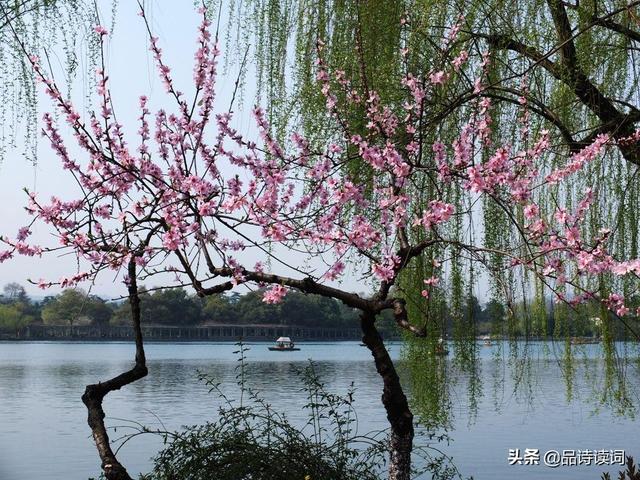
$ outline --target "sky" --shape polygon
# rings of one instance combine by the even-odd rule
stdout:
[[[149,108],[153,114],[167,97],[155,69],[143,20],[138,14],[137,2],[118,2],[114,27],[106,41],[106,67],[112,96],[119,121],[131,135],[135,135],[138,128],[138,98],[144,94],[149,98]],[[33,165],[22,157],[23,142],[18,134],[16,149],[9,152],[0,167],[0,235],[7,235],[14,238],[19,228],[29,224],[30,218],[23,208],[27,203],[25,187],[45,198],[55,195],[63,199],[74,199],[76,194],[74,179],[61,169],[59,161],[46,140],[39,139],[37,165]],[[153,0],[148,2],[147,14],[154,34],[159,37],[165,63],[172,67],[171,74],[177,86],[189,96],[192,83],[193,56],[196,47],[197,27],[201,19],[192,2],[179,1],[167,2]],[[33,298],[60,293],[60,288],[53,287],[44,291],[29,282],[41,279],[54,282],[62,277],[72,275],[78,271],[75,257],[68,253],[64,255],[48,254],[41,258],[20,256],[0,264],[0,288],[10,282],[19,282]],[[241,105],[236,102],[233,126],[248,138],[257,138],[257,131],[250,111],[256,97],[255,77],[249,67]],[[113,272],[107,272],[80,287],[104,298],[119,298],[127,293],[120,277]],[[88,112],[93,105],[86,99],[89,88],[89,74],[85,56],[80,55],[79,74],[71,87],[72,98],[81,114]],[[226,72],[220,65],[217,92],[218,109],[226,109],[230,102],[237,75],[237,68]],[[368,292],[371,288],[362,282],[361,266],[353,265],[340,286],[354,292]],[[46,225],[36,224],[32,229],[31,243],[43,245],[57,244]],[[112,0],[99,0],[98,4],[103,26],[112,29]],[[63,121],[58,125],[72,155],[82,161],[84,154],[75,148],[70,129]],[[64,54],[60,47],[49,46],[47,53],[52,60],[54,71],[63,64]],[[46,111],[53,111],[47,98],[41,93],[38,118]],[[484,300],[488,291],[485,278],[481,278],[475,294]],[[242,263],[249,266],[262,259],[249,253],[243,253]],[[297,258],[289,253],[287,259],[292,262],[304,261],[303,255]],[[220,21],[222,32],[227,27],[224,9]],[[158,286],[162,279],[150,282],[147,287]],[[63,76],[58,70],[56,78],[60,84]],[[86,38],[80,47],[86,46]]]
[[[137,131],[138,99],[141,94],[149,95],[152,113],[154,103],[164,97],[164,88],[158,79],[148,47],[147,35],[143,21],[137,12],[137,2],[119,2],[114,28],[108,37],[106,62],[109,73],[112,93],[119,121],[133,133]],[[23,142],[18,133],[16,148],[8,153],[0,168],[0,235],[15,236],[19,228],[29,223],[30,218],[24,210],[27,200],[25,187],[47,198],[54,194],[62,198],[73,198],[75,191],[72,177],[62,170],[58,159],[49,147],[48,141],[39,138],[38,151],[38,162],[35,167],[22,156]],[[179,86],[188,94],[192,76],[193,57],[200,18],[191,2],[156,2],[151,2],[148,12],[155,35],[159,36],[165,59],[172,68],[172,75]],[[36,281],[41,278],[54,281],[63,276],[74,273],[76,268],[75,258],[69,255],[61,256],[49,254],[41,258],[17,257],[0,265],[0,287],[12,281],[22,284],[30,295],[39,296],[58,293],[56,288],[44,291],[28,283],[29,279]],[[122,283],[111,273],[98,278],[93,285],[84,284],[84,288],[104,297],[116,297],[125,293]],[[89,107],[84,94],[88,90],[87,66],[80,66],[80,74],[71,89],[78,110],[85,113]],[[218,99],[223,104],[228,106],[236,73],[230,71],[229,75],[219,75]],[[36,225],[32,229],[33,243],[51,244],[52,240],[47,225]],[[108,29],[111,25],[111,1],[98,1],[102,22]],[[248,115],[238,114],[235,125],[242,133],[249,133],[251,119]],[[55,69],[64,55],[59,47],[53,46],[48,51]],[[73,139],[69,128],[61,121],[60,128],[68,147],[73,147]],[[39,119],[45,111],[51,111],[49,100],[41,95]],[[249,99],[255,95],[249,83],[246,92]],[[70,148],[73,154],[82,155],[76,148]],[[56,76],[59,83],[61,74]]]
[[[114,107],[119,120],[133,136],[138,128],[138,99],[141,94],[149,96],[149,106],[152,114],[166,97],[164,89],[156,73],[143,20],[138,14],[136,2],[119,2],[114,28],[107,39],[106,64]],[[59,161],[46,140],[40,139],[38,147],[38,162],[35,167],[21,156],[21,144],[19,136],[17,148],[9,153],[0,167],[0,235],[15,236],[19,228],[28,224],[31,218],[24,210],[27,200],[25,186],[45,198],[55,195],[63,199],[74,199],[76,193],[74,179],[61,169]],[[164,60],[172,69],[171,75],[179,88],[189,96],[192,83],[193,56],[200,17],[191,2],[166,2],[152,1],[147,12],[154,34],[159,37]],[[29,294],[36,298],[59,293],[60,289],[53,287],[44,291],[28,282],[41,280],[54,281],[78,272],[75,256],[48,254],[41,258],[17,257],[0,265],[0,288],[10,282],[17,282],[23,285]],[[249,114],[256,95],[255,76],[248,73],[244,93],[244,102],[235,106],[234,125],[242,134],[257,138],[254,120]],[[119,276],[110,271],[80,287],[104,298],[118,298],[126,293]],[[221,65],[218,77],[217,102],[221,109],[229,106],[238,70],[225,72]],[[85,99],[88,88],[87,67],[81,65],[80,74],[72,86],[72,98],[81,113],[87,112],[92,105]],[[47,226],[35,224],[30,242],[42,245],[56,244]],[[81,160],[83,153],[75,148],[70,129],[62,122],[58,125],[71,153]],[[103,26],[111,27],[111,0],[98,2]],[[358,281],[359,275],[353,275],[342,286],[357,293],[369,289]],[[48,51],[54,70],[61,64],[65,54],[53,45]],[[41,95],[39,119],[45,111],[52,110],[47,98]],[[245,265],[253,265],[258,258],[242,258]],[[62,76],[59,71],[56,77],[59,83]],[[221,25],[224,30],[225,18],[221,18]]]

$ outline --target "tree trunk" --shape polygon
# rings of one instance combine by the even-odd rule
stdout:
[[[413,415],[410,409],[398,375],[380,334],[374,324],[375,316],[365,313],[361,316],[361,326],[363,333],[363,342],[369,349],[373,355],[377,371],[383,380],[383,387],[382,402],[385,408],[391,431],[389,448],[390,452],[389,469],[389,480],[409,480],[411,471],[411,456],[414,433],[413,422]]]
[[[107,480],[132,480],[126,469],[117,459],[115,454],[112,450],[104,421],[105,415],[102,404],[105,396],[110,392],[121,388],[147,375],[147,369],[140,322],[140,303],[136,280],[136,270],[134,260],[129,262],[129,298],[132,314],[132,320],[135,336],[136,347],[135,364],[132,369],[104,382],[100,382],[96,384],[87,385],[82,400],[88,411],[88,421],[101,461],[101,466]]]

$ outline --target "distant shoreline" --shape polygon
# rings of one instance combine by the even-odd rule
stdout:
[[[168,326],[142,326],[143,334],[146,341],[167,342],[193,342],[226,341],[234,342],[239,340],[272,342],[280,336],[287,336],[292,338],[296,341],[352,341],[361,340],[362,334],[359,328],[306,327],[302,326],[258,325],[242,325],[220,324],[190,327]],[[30,325],[20,330],[19,335],[8,333],[0,334],[0,340],[28,341],[134,341],[134,330],[129,326],[100,326],[84,325],[72,326]]]
[[[362,333],[360,328],[313,327],[301,326],[216,324],[188,327],[155,325],[142,327],[145,341],[157,343],[200,343],[221,342],[225,343],[243,341],[250,342],[271,343],[281,336],[289,336],[297,342],[310,342],[362,341]],[[133,342],[135,338],[131,326],[106,326],[84,325],[67,326],[45,325],[29,325],[19,331],[19,335],[9,332],[0,332],[0,341],[92,342]],[[487,342],[486,336],[477,336],[475,340],[489,345],[504,341],[569,341],[576,346],[599,343],[599,339],[588,337],[557,338],[552,336],[537,336],[508,338],[504,337],[493,337]],[[402,338],[398,333],[392,334],[385,332],[385,340],[401,340]]]

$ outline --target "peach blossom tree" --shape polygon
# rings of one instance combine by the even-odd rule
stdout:
[[[319,145],[296,132],[281,142],[272,133],[265,113],[259,106],[252,110],[259,138],[247,138],[234,128],[234,112],[216,103],[217,68],[220,52],[205,11],[198,33],[191,97],[180,92],[142,11],[158,73],[166,90],[166,107],[151,113],[147,97],[141,95],[135,145],[129,144],[135,136],[116,120],[106,71],[98,70],[98,105],[86,120],[33,56],[28,57],[58,116],[66,121],[82,154],[72,156],[52,114],[43,115],[42,130],[65,170],[77,181],[77,193],[47,199],[29,191],[27,209],[34,222],[46,223],[58,240],[56,246],[30,243],[31,223],[12,237],[4,236],[0,262],[19,254],[37,256],[62,250],[74,253],[83,268],[57,281],[40,279],[40,287],[73,286],[106,271],[120,272],[128,290],[136,342],[135,366],[117,377],[87,386],[83,398],[106,479],[131,478],[112,450],[104,420],[103,399],[109,393],[147,375],[137,281],[154,277],[168,285],[189,285],[202,297],[246,286],[267,287],[263,301],[276,304],[292,289],[335,299],[359,311],[364,344],[368,347],[383,383],[382,400],[389,423],[389,480],[409,480],[415,422],[399,377],[375,323],[383,311],[391,310],[398,326],[419,337],[426,336],[426,318],[409,318],[406,302],[429,302],[432,291],[446,279],[448,260],[444,253],[434,262],[434,275],[425,279],[421,297],[406,299],[396,287],[400,275],[428,249],[438,245],[441,252],[462,251],[497,275],[486,256],[497,255],[504,259],[504,269],[530,272],[562,300],[574,303],[596,299],[618,316],[636,315],[619,292],[603,296],[597,289],[585,287],[584,279],[601,275],[636,276],[640,273],[639,259],[616,259],[608,252],[609,230],[591,239],[579,227],[598,193],[588,189],[574,208],[559,204],[555,211],[543,211],[533,199],[551,185],[571,181],[572,176],[617,141],[637,142],[639,135],[620,140],[604,134],[554,168],[541,168],[539,160],[550,151],[548,134],[543,131],[524,139],[521,146],[500,144],[490,139],[490,98],[482,96],[490,55],[484,55],[474,82],[474,104],[454,143],[428,142],[420,134],[424,101],[462,72],[470,55],[464,50],[442,69],[418,78],[408,74],[399,79],[407,94],[402,110],[382,104],[376,92],[352,86],[346,72],[333,70],[322,59],[323,43],[318,41],[319,60],[315,72],[326,102],[327,120],[334,130],[333,140]],[[451,187],[491,202],[508,214],[518,238],[516,248],[501,250],[463,241],[452,233],[451,223],[460,217],[474,223],[473,212],[462,208],[446,193]],[[340,284],[350,276],[358,275],[371,294],[354,293]],[[356,106],[363,113],[364,133],[351,127],[346,111]],[[427,181],[435,194],[424,201],[422,188]],[[94,31],[102,43],[108,31],[97,25]],[[526,136],[526,104],[523,100],[522,131]],[[480,162],[479,150],[492,152]],[[453,25],[449,37],[454,38],[459,27]]]

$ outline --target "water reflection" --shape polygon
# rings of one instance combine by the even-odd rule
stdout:
[[[562,386],[563,402],[568,405],[575,402],[588,408],[593,415],[605,411],[619,418],[635,419],[640,405],[638,394],[640,357],[638,343],[605,341],[600,344],[574,345],[569,340],[544,342],[508,341],[494,343],[489,346],[475,340],[471,341],[451,341],[447,347],[455,352],[452,358],[433,354],[433,342],[408,340],[404,350],[402,369],[410,387],[412,405],[420,424],[427,429],[448,431],[456,421],[453,404],[464,403],[465,420],[472,425],[478,418],[480,401],[487,393],[494,413],[502,413],[506,398],[515,400],[521,408],[531,412],[543,401],[542,396],[551,394],[558,401],[558,386]]]
[[[568,342],[494,342],[491,347],[470,339],[465,346],[449,345],[450,355],[433,355],[437,338],[426,341],[390,344],[393,358],[397,360],[416,418],[427,431],[445,433],[450,441],[437,446],[452,457],[462,474],[480,480],[518,475],[522,480],[599,478],[603,466],[559,472],[553,469],[524,469],[516,471],[506,463],[507,448],[623,448],[637,456],[638,419],[638,346],[631,343],[572,345]],[[0,343],[0,479],[17,480],[36,478],[86,478],[97,475],[98,464],[80,397],[86,384],[109,377],[129,367],[133,352],[132,344]],[[149,344],[148,349],[150,376],[107,397],[108,426],[120,425],[117,435],[128,432],[122,419],[134,420],[148,426],[172,429],[213,419],[217,412],[216,399],[198,379],[198,370],[220,381],[230,396],[239,394],[235,386],[236,346],[229,344]],[[265,400],[294,420],[307,420],[301,406],[307,401],[295,374],[312,357],[329,391],[345,395],[352,381],[356,383],[355,403],[361,433],[388,426],[380,401],[382,387],[368,350],[356,342],[305,344],[300,352],[272,354],[264,343],[249,346],[246,384],[259,391]],[[131,441],[122,451],[122,461],[134,472],[148,471],[151,458],[162,445],[160,440],[147,437]]]
[[[429,342],[409,341],[404,350],[402,371],[410,390],[412,408],[421,427],[451,440],[444,449],[465,476],[473,475],[475,479],[492,478],[506,478],[515,474],[524,479],[568,479],[599,478],[602,472],[607,470],[617,479],[617,466],[566,467],[558,470],[544,467],[515,470],[507,464],[507,451],[512,448],[537,448],[543,451],[551,449],[625,449],[627,454],[638,456],[637,437],[639,398],[638,345],[630,342],[611,342],[602,344],[572,345],[570,341],[542,342],[505,341],[486,346],[475,340],[459,348],[451,341],[448,348],[456,353],[452,358],[433,356]]]
[[[402,364],[401,373],[409,376],[408,384],[409,384],[412,408],[419,424],[431,430],[449,430],[452,425],[450,414],[451,410],[451,382],[449,382],[451,365],[444,356],[434,355],[432,346],[427,342],[412,342],[407,345],[405,355],[406,360]]]

